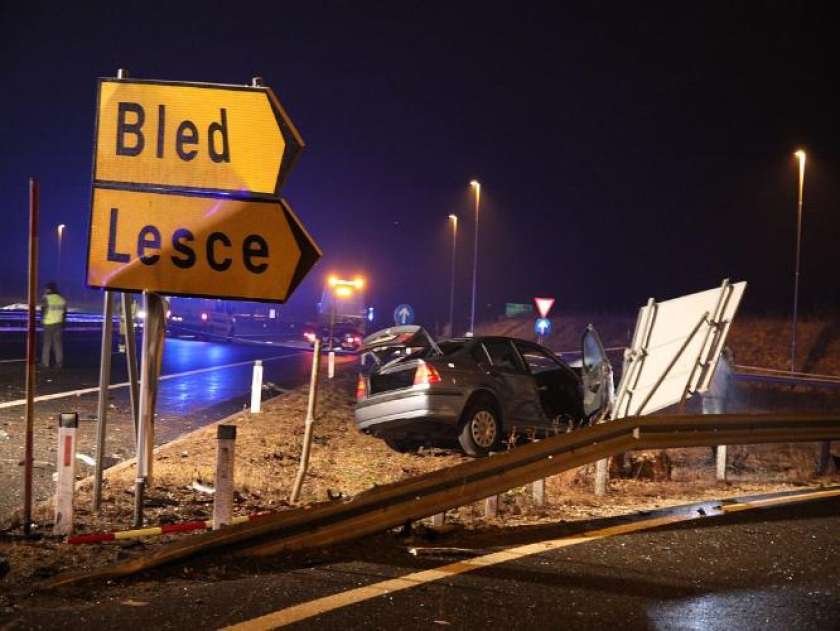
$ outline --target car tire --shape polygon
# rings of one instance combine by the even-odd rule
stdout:
[[[502,435],[502,430],[499,412],[497,407],[492,400],[482,397],[470,404],[465,413],[463,424],[458,437],[459,444],[466,454],[473,457],[482,457],[487,455],[492,451],[497,451],[501,443]]]
[[[419,447],[419,443],[417,441],[406,438],[385,438],[384,441],[391,449],[400,453],[408,453],[416,451]]]

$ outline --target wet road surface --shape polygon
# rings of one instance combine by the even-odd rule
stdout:
[[[200,403],[205,406],[223,402],[250,390],[251,366],[242,364],[290,355],[300,356],[297,361],[288,360],[280,363],[265,363],[265,379],[286,388],[298,385],[306,369],[306,358],[309,354],[298,349],[265,345],[225,343],[167,338],[163,359],[162,376],[195,371],[212,367],[240,364],[223,371],[208,371],[162,382],[159,397],[159,411],[170,413],[186,413],[199,402],[195,396],[190,397],[189,393],[203,392]],[[37,396],[97,387],[100,340],[96,333],[71,332],[65,336],[65,361],[62,370],[37,368]],[[26,355],[21,336],[4,334],[0,338],[0,404],[22,399],[25,395],[25,362],[18,361]],[[128,381],[125,354],[114,352],[112,356],[112,384]]]
[[[43,628],[76,628],[80,623],[100,629],[123,628],[128,624],[167,629],[195,626],[219,628],[298,606],[293,629],[426,629],[430,628],[599,629],[613,627],[625,629],[760,630],[837,629],[840,618],[840,500],[837,496],[800,503],[703,517],[696,506],[684,508],[699,518],[592,540],[581,533],[633,520],[621,518],[586,524],[555,524],[514,528],[488,533],[459,533],[457,542],[437,541],[432,545],[476,548],[457,557],[411,556],[396,535],[384,535],[327,552],[290,555],[260,564],[247,563],[232,557],[201,560],[109,585],[96,585],[61,594],[36,596],[11,615],[6,629]],[[534,553],[458,574],[462,563],[501,549],[576,536],[575,545]],[[405,576],[412,581],[398,591],[376,591],[358,602],[344,602],[346,592]],[[241,629],[267,628],[257,620]]]

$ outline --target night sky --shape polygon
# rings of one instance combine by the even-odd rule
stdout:
[[[801,300],[805,312],[834,310],[840,297],[840,207],[837,67],[830,59],[837,28],[818,3],[586,3],[566,10],[525,3],[343,3],[287,2],[201,4],[112,2],[102,5],[1,1],[0,73],[4,90],[0,104],[2,244],[5,264],[0,271],[0,297],[9,298],[25,293],[27,177],[35,174],[42,181],[42,283],[56,277],[55,226],[67,223],[61,280],[64,287],[82,285],[88,220],[96,78],[126,67],[134,77],[247,84],[257,74],[275,90],[308,144],[283,192],[326,254],[286,307],[297,317],[311,317],[324,277],[330,272],[367,275],[372,303],[388,314],[399,301],[414,304],[422,322],[442,321],[448,312],[450,248],[447,214],[460,215],[456,310],[461,328],[468,318],[473,226],[469,180],[482,183],[479,261],[480,316],[500,314],[505,302],[527,302],[536,294],[557,297],[556,316],[569,309],[630,314],[650,296],[662,299],[718,285],[723,276],[750,282],[744,309],[789,313],[793,287],[797,147],[807,150]]]

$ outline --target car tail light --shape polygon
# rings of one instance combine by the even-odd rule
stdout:
[[[356,394],[356,399],[360,400],[364,399],[367,395],[367,386],[366,381],[364,375],[360,374],[359,373],[357,381]]]
[[[423,362],[418,365],[414,378],[414,385],[425,385],[442,382],[439,372],[434,367],[430,366],[424,362]]]

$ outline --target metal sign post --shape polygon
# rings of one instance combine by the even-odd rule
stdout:
[[[122,293],[121,297],[122,311],[122,320],[124,324],[126,361],[129,384],[130,401],[135,440],[136,439],[139,425],[138,418],[139,395],[138,388],[138,370],[136,352],[136,340],[134,324],[134,299],[132,295],[127,293]]]
[[[152,482],[152,454],[154,442],[154,419],[157,389],[162,358],[164,338],[165,312],[162,298],[155,293],[143,292],[144,307],[146,315],[141,358],[141,373],[139,399],[139,425],[137,439],[137,471],[135,484],[134,528],[143,526],[143,505],[145,492]]]
[[[100,508],[101,502],[103,463],[106,435],[108,400],[108,392],[110,384],[111,370],[112,340],[113,323],[112,319],[113,311],[113,301],[112,293],[106,289],[104,296],[100,362],[99,387],[97,411],[96,453],[94,481],[94,488],[93,507],[97,512]]]
[[[31,531],[32,489],[34,438],[34,406],[36,347],[36,306],[37,284],[38,230],[39,192],[37,180],[30,177],[29,184],[29,233],[28,262],[28,298],[26,375],[25,386],[26,392],[24,466],[24,493],[23,524],[24,534],[29,535]]]

